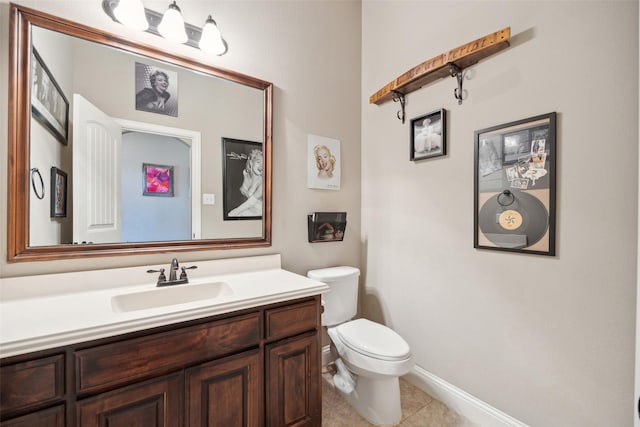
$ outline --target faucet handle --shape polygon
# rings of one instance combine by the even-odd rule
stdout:
[[[147,270],[147,273],[160,273],[159,277],[158,278],[158,282],[162,282],[166,281],[166,277],[164,273],[165,269],[163,268],[158,269],[160,270],[152,270],[154,269]]]
[[[197,266],[197,265],[193,265],[193,266],[186,267],[184,266],[180,267],[181,271],[180,279],[186,279],[187,277],[187,275],[186,270],[195,269],[199,268]]]

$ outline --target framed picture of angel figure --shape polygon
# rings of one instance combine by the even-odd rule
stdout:
[[[446,155],[446,110],[441,109],[418,117],[411,120],[410,157],[411,162]]]

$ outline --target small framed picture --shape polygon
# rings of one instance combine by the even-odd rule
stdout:
[[[327,137],[309,134],[307,142],[308,149],[307,160],[307,187],[312,189],[335,190],[340,190],[341,172],[341,164],[340,141],[336,139]]]
[[[446,110],[442,109],[411,119],[410,160],[415,161],[446,155]]]
[[[67,217],[67,174],[56,167],[51,167],[51,186],[50,217]]]
[[[144,162],[142,167],[143,189],[143,196],[149,196],[174,197],[174,175],[173,166],[150,164]]]
[[[62,90],[39,54],[35,48],[32,50],[31,65],[31,109],[33,117],[41,124],[60,142],[66,146],[68,142],[69,122],[69,103]]]
[[[256,220],[262,218],[263,204],[263,186],[264,178],[263,147],[262,143],[228,138],[223,138],[223,220]]]
[[[135,106],[137,110],[178,117],[178,76],[177,72],[159,68],[146,64],[135,62]]]

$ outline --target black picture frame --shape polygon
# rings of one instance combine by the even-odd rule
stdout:
[[[410,161],[417,161],[446,155],[446,109],[440,109],[430,113],[411,119],[410,124]]]
[[[68,145],[69,121],[69,103],[62,90],[41,57],[37,50],[33,47],[31,59],[31,109],[33,117],[40,123],[60,142],[65,145]]]
[[[263,143],[223,137],[222,141],[223,159],[223,220],[261,220],[263,211],[264,189]]]
[[[556,112],[544,114],[480,130],[474,132],[474,248],[516,252],[550,256],[555,256],[556,217],[556,164],[557,154],[556,131]]]
[[[59,218],[67,216],[67,186],[68,184],[67,173],[56,167],[51,167],[50,182],[50,218]]]

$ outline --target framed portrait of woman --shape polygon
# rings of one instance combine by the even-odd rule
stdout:
[[[262,219],[264,170],[263,155],[263,148],[261,143],[228,138],[223,138],[223,214],[224,220],[257,220]]]
[[[340,140],[309,134],[308,137],[308,149],[307,162],[308,166],[307,183],[307,188],[334,190],[340,190],[340,175],[341,171],[340,152]]]
[[[136,110],[178,117],[178,73],[167,69],[163,69],[147,64],[135,62],[135,106]]]

